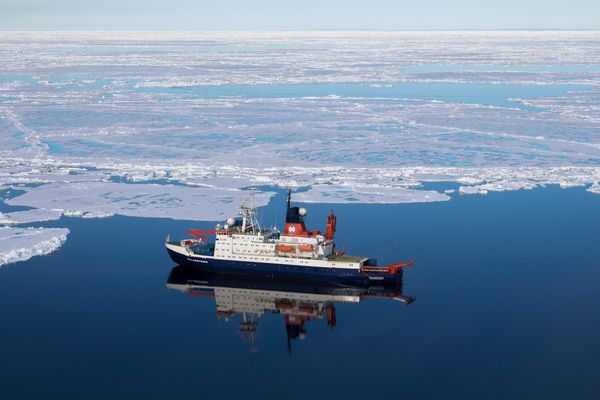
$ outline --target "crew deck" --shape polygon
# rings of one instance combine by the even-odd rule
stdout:
[[[364,259],[364,257],[345,255],[339,255],[334,253],[329,255],[325,258],[329,261],[348,262],[359,262]]]

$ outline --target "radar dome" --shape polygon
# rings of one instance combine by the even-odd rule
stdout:
[[[228,218],[227,221],[226,221],[229,226],[231,226],[235,225],[235,219],[233,218]]]
[[[304,216],[307,214],[307,209],[303,207],[300,207],[298,211],[299,215]]]

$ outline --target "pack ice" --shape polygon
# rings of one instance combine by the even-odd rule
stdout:
[[[100,217],[114,214],[193,219],[219,219],[234,212],[235,203],[255,187],[259,206],[267,203],[273,187],[300,187],[299,201],[394,203],[449,200],[448,194],[422,189],[425,181],[459,182],[461,194],[483,194],[492,191],[528,189],[550,184],[566,187],[582,186],[595,195],[600,177],[600,32],[437,32],[133,33],[62,33],[0,32],[0,188],[20,190],[10,197],[9,203],[62,212],[67,216]],[[32,212],[2,217],[11,224],[35,219]]]

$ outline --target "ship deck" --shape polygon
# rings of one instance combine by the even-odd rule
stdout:
[[[342,255],[330,254],[327,258],[328,261],[352,262],[359,262],[365,258],[363,257],[346,255]]]

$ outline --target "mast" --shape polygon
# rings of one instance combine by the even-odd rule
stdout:
[[[248,198],[244,201],[242,203],[239,209],[239,215],[242,216],[242,232],[246,232],[246,229],[249,228],[252,230],[252,233],[256,233],[257,229],[259,232],[261,229],[260,225],[256,216],[256,212],[254,198],[254,194],[255,193],[251,192]]]

